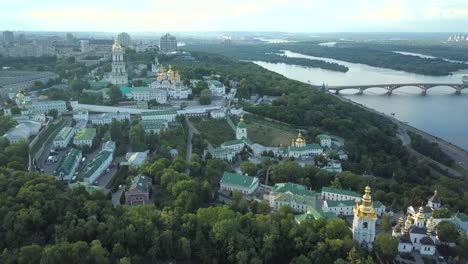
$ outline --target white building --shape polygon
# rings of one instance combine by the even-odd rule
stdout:
[[[125,161],[123,161],[119,164],[122,166],[139,167],[148,159],[148,156],[149,150],[142,152],[131,152],[127,153],[125,157]]]
[[[55,172],[55,174],[59,179],[64,180],[71,180],[75,173],[77,169],[82,157],[82,153],[81,150],[76,149],[72,149],[71,151],[66,154],[60,162]]]
[[[192,89],[186,86],[182,83],[180,74],[176,71],[173,71],[171,65],[169,65],[169,69],[167,70],[162,66],[159,67],[156,81],[155,81],[149,85],[150,88],[155,89],[163,90],[167,91],[168,97],[174,99],[187,99],[192,93]]]
[[[303,159],[312,157],[313,156],[317,156],[323,153],[323,150],[321,146],[317,144],[307,144],[301,133],[299,131],[297,139],[292,139],[291,145],[287,147],[283,147],[272,149],[273,152],[276,157],[282,157],[303,158]]]
[[[322,207],[322,211],[327,212],[331,212],[337,215],[337,216],[341,215],[350,216],[354,214],[353,210],[356,204],[356,200],[344,200],[340,201],[324,200]],[[376,201],[372,203],[372,204],[377,216],[382,216],[384,213],[386,208],[380,201]]]
[[[207,83],[208,83],[208,87],[211,92],[213,96],[225,96],[226,94],[226,88],[220,81],[214,80],[208,80]]]
[[[214,110],[216,111],[211,111],[210,114],[211,117],[217,119],[221,119],[226,117],[226,115],[224,111],[220,110]]]
[[[73,112],[73,119],[76,121],[84,120],[88,121],[89,114],[87,110],[77,110]]]
[[[43,125],[39,122],[27,120],[24,120],[15,127],[10,129],[3,137],[7,139],[11,144],[16,143],[17,143],[22,140],[28,142],[28,139],[32,136],[34,136],[38,134],[42,126]]]
[[[431,216],[434,209],[439,209],[441,206],[441,201],[438,194],[437,190],[435,190],[433,195],[429,198],[427,203],[426,206],[421,206],[421,207],[426,218],[428,218]],[[417,211],[415,207],[411,206],[410,205],[407,209],[407,214],[413,217],[415,217],[418,213],[418,209]]]
[[[96,137],[96,133],[97,133],[95,128],[84,128],[77,132],[73,140],[74,145],[79,146],[87,146],[91,147],[93,143],[94,138]]]
[[[53,147],[59,149],[63,149],[67,147],[70,143],[71,142],[74,135],[75,130],[71,127],[63,127],[56,136],[53,141]]]
[[[248,138],[247,135],[247,128],[243,118],[243,116],[242,115],[238,124],[237,123],[236,132],[236,139],[240,140],[244,138]]]
[[[167,122],[173,122],[176,120],[177,112],[176,110],[157,110],[153,111],[146,111],[141,113],[141,116],[143,121],[150,120],[163,120]]]
[[[59,114],[60,113],[67,111],[66,104],[66,102],[61,100],[56,100],[52,101],[36,101],[26,106],[29,114],[42,114],[47,113],[51,110],[57,110]]]
[[[307,212],[309,208],[315,208],[316,197],[316,193],[307,188],[306,186],[292,183],[277,183],[273,188],[269,196],[269,203],[271,208],[278,209],[282,206],[287,206],[296,212],[302,213]]]
[[[361,196],[356,192],[330,187],[322,187],[322,190],[321,195],[323,200],[339,201],[352,200],[356,202],[361,202]]]
[[[320,168],[328,172],[333,173],[341,173],[342,171],[342,169],[341,162],[336,160],[331,160],[327,162],[326,166]]]
[[[112,71],[109,75],[109,79],[108,81],[115,85],[120,85],[129,83],[128,82],[128,75],[126,71],[124,59],[124,51],[122,47],[120,45],[117,39],[116,39],[113,46],[112,47]]]
[[[243,175],[234,173],[229,173],[225,172],[222,177],[220,181],[220,189],[222,192],[226,192],[230,193],[236,191],[242,194],[246,195],[250,195],[254,193],[257,189],[259,185],[259,181],[258,178]]]
[[[167,103],[167,99],[168,95],[167,91],[164,89],[153,89],[149,87],[132,87],[131,90],[132,96],[135,101],[147,101],[154,100],[160,104],[164,104]]]
[[[403,223],[403,218],[401,217],[398,224],[394,227],[392,232],[393,236],[397,236],[399,240],[398,251],[401,253],[409,253],[413,251],[419,252],[422,255],[431,256],[435,254],[436,250],[435,243],[437,238],[434,229],[434,224],[432,216],[426,222],[426,218],[423,211],[423,207],[420,207],[415,217],[408,216],[406,222]]]
[[[325,134],[316,135],[320,145],[321,146],[324,148],[330,148],[332,144],[332,141],[330,136]]]
[[[89,115],[89,120],[92,124],[96,125],[100,125],[111,124],[114,119],[119,122],[121,122],[125,120],[130,120],[130,114],[127,112],[118,112],[114,113],[106,113],[94,115]]]
[[[141,124],[145,132],[146,133],[151,134],[149,133],[159,134],[159,133],[167,128],[168,128],[168,122],[164,120],[155,119],[153,120],[143,120],[142,119]]]
[[[113,152],[108,150],[101,150],[96,156],[87,166],[84,173],[83,177],[84,181],[91,184],[95,182],[100,175],[111,165],[113,158]]]
[[[371,189],[368,185],[365,189],[365,193],[362,197],[362,204],[356,204],[354,208],[354,214],[353,223],[352,227],[353,239],[357,241],[360,246],[368,250],[372,250],[375,238],[376,232],[375,226],[376,226],[377,215],[374,209],[371,196]]]
[[[224,160],[230,162],[232,162],[236,154],[236,151],[232,149],[226,148],[214,148],[207,151],[210,153],[213,159],[217,159]]]

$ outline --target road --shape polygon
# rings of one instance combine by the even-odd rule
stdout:
[[[124,184],[120,189],[113,193],[112,194],[112,204],[115,206],[117,206],[121,205],[120,202],[120,198],[122,195],[124,189],[125,191],[126,186]]]

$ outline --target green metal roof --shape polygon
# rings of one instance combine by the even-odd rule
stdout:
[[[293,146],[289,147],[289,150],[292,151],[301,151],[310,150],[321,149],[323,148],[319,145],[314,143],[312,144],[307,144],[303,147],[297,147]]]
[[[335,188],[331,187],[322,187],[322,193],[325,192],[333,193],[338,194],[351,196],[359,198],[362,196],[359,193],[352,191],[340,189]]]
[[[139,174],[139,175],[132,179],[132,183],[129,189],[129,191],[134,189],[138,189],[142,192],[149,192],[150,187],[150,183],[151,181],[149,177],[141,174]]]
[[[134,92],[144,92],[148,93],[151,92],[152,88],[148,87],[133,87],[132,90]]]
[[[89,140],[93,140],[96,135],[96,129],[94,128],[83,128],[75,135],[75,139],[76,141]]]
[[[374,201],[373,204],[374,208],[379,208],[385,205],[382,204],[384,203],[382,203],[379,201]]]
[[[146,111],[141,113],[142,116],[148,116],[165,115],[177,115],[177,111],[175,110],[160,110],[158,111]]]
[[[301,222],[313,220],[317,220],[323,218],[328,219],[332,218],[336,218],[336,216],[335,214],[331,212],[327,212],[319,211],[313,208],[309,208],[307,212],[306,213],[295,216],[295,218],[297,222]]]
[[[291,193],[297,195],[307,196],[314,197],[316,193],[314,191],[308,190],[306,186],[298,184],[287,182],[289,183],[279,183],[274,185],[272,193]]]
[[[356,202],[353,200],[346,200],[340,201],[326,200],[328,207],[344,207],[355,206]]]
[[[297,195],[290,192],[283,193],[273,192],[269,195],[274,196],[274,197],[276,201],[287,202],[287,203],[294,202],[298,204],[304,204],[308,206],[309,207],[314,207],[315,205],[315,197],[313,196]]]
[[[211,155],[215,155],[230,154],[235,152],[235,151],[231,149],[227,148],[226,149],[220,148],[214,148],[210,150],[209,149],[209,153],[213,154]]]
[[[124,94],[131,94],[131,92],[132,92],[130,87],[129,86],[121,85],[119,88],[121,93]]]
[[[217,87],[223,87],[223,85],[220,81],[216,80],[208,80],[208,84],[209,83]]]
[[[254,177],[233,173],[224,172],[220,182],[221,183],[238,186],[245,188],[249,188],[253,183],[255,179]]]
[[[74,129],[70,127],[63,127],[56,136],[54,140],[60,141],[58,140],[65,140],[72,132],[73,134]]]
[[[240,144],[245,143],[243,140],[239,139],[240,140],[235,140],[227,141],[221,144],[224,146],[228,146]]]
[[[246,126],[245,122],[240,121],[237,125],[238,128],[246,128]]]
[[[113,152],[104,150],[106,151],[100,151],[91,163],[89,163],[83,176],[84,178],[88,178],[103,164],[105,160],[109,158],[109,156],[113,155]]]
[[[81,151],[73,148],[70,152],[68,152],[66,156],[62,159],[56,171],[56,175],[58,175],[61,173],[63,173],[65,175],[69,175],[73,166],[77,160],[77,157],[80,155]]]
[[[332,138],[328,135],[324,134],[321,134],[317,135],[317,138],[321,139],[319,140],[326,139],[330,139]]]

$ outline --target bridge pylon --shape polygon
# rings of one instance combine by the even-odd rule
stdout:
[[[461,95],[461,90],[463,89],[459,88],[456,88],[455,94],[457,95]]]
[[[360,88],[357,94],[358,95],[363,95],[364,89],[361,88],[361,90]]]
[[[426,96],[427,94],[427,89],[422,89],[421,94],[422,96]]]
[[[387,89],[386,95],[389,96],[391,96],[393,92],[393,90],[391,89]]]

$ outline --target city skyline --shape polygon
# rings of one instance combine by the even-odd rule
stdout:
[[[0,29],[18,31],[84,31],[107,32],[200,31],[271,31],[294,32],[456,32],[463,32],[468,21],[468,2],[459,0],[442,1],[438,0],[427,1],[417,0],[386,0],[370,1],[364,0],[328,2],[324,0],[260,0],[255,2],[243,0],[233,2],[225,0],[218,1],[212,0],[191,1],[177,0],[169,2],[158,2],[150,0],[139,1],[129,5],[122,1],[98,1],[84,0],[79,3],[68,1],[46,0],[39,3],[28,0],[19,2],[10,2],[3,5],[7,14],[0,18]]]

